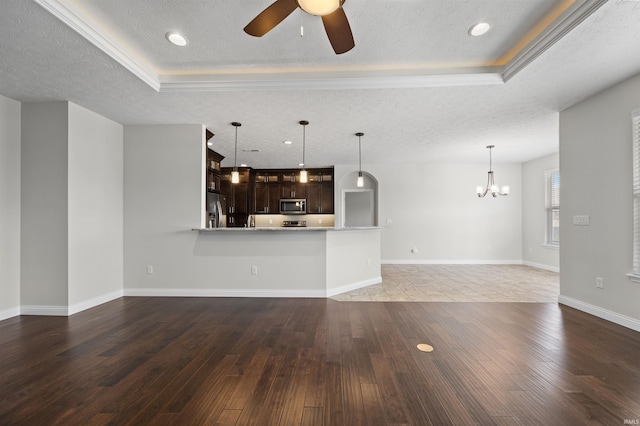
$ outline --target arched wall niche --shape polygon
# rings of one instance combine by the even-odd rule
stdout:
[[[362,170],[364,181],[363,187],[357,187],[356,183],[357,181],[358,171],[353,171],[342,176],[338,183],[338,193],[340,198],[339,225],[343,227],[378,226],[378,182],[374,175]]]

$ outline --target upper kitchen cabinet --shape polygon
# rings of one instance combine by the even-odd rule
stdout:
[[[221,178],[221,161],[225,158],[222,155],[208,148],[207,149],[207,175],[207,191],[212,192],[220,192]]]
[[[253,207],[252,212],[258,214],[269,214],[267,213],[275,214],[279,213],[280,184],[281,176],[277,171],[256,170],[254,174],[253,183]]]
[[[299,182],[299,170],[292,171],[282,172],[281,176],[280,193],[280,198],[306,198],[306,184]]]
[[[327,169],[315,169],[309,170],[308,177],[308,182],[306,185],[307,213],[312,214],[334,214],[334,197],[333,174],[333,169]]]

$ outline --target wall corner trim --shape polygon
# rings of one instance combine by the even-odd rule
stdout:
[[[20,311],[21,316],[22,315],[51,316],[68,316],[68,306],[54,306],[32,305],[22,305]]]
[[[355,290],[366,287],[372,285],[378,284],[382,282],[382,277],[378,276],[370,279],[354,283],[339,287],[326,290],[326,297],[330,297],[347,292]]]
[[[12,308],[3,310],[0,310],[0,321],[14,317],[20,315],[21,311],[20,307],[16,307]]]
[[[640,320],[623,315],[582,301],[565,296],[560,295],[558,301],[559,303],[573,308],[606,320],[633,330],[640,332]]]
[[[86,310],[122,297],[124,294],[123,290],[119,290],[114,292],[110,293],[70,306],[68,310],[68,314],[72,315],[82,311]]]
[[[558,266],[554,266],[537,263],[535,262],[524,261],[521,263],[525,266],[527,266],[545,270],[558,273],[560,272],[560,268]]]

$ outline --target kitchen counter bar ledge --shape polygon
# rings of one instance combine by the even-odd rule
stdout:
[[[333,231],[343,231],[366,230],[384,229],[381,227],[369,226],[365,227],[281,227],[231,227],[209,228],[193,228],[192,231],[207,232],[236,232],[259,231]]]

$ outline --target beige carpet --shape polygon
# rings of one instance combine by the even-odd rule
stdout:
[[[332,297],[333,300],[344,301],[385,301],[460,302],[557,302],[559,293],[559,274],[557,273],[531,267],[518,265],[382,265],[382,283]]]

